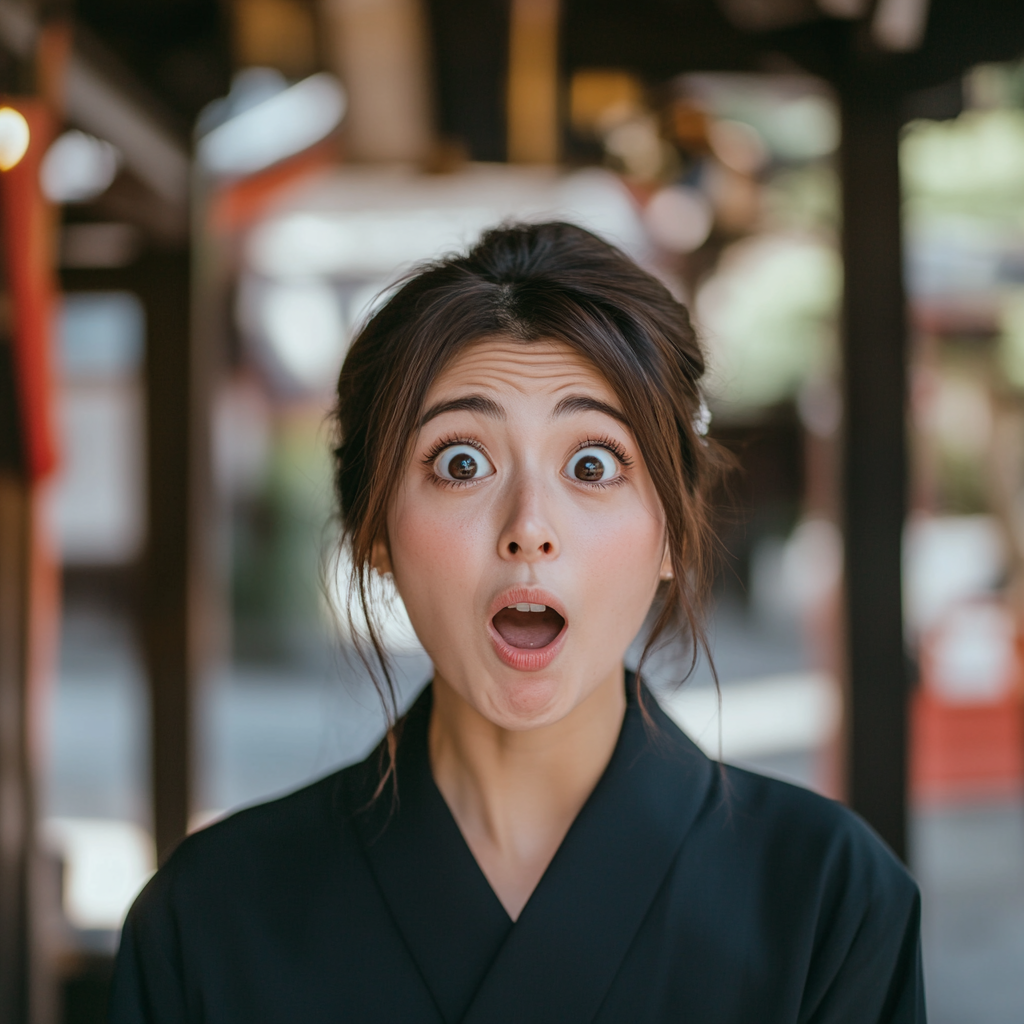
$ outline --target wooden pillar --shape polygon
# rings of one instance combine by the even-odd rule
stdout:
[[[508,135],[507,154],[510,162],[556,164],[559,154],[559,91],[558,46],[559,0],[512,0],[511,7],[509,67],[508,72]]]
[[[27,703],[31,496],[27,481],[8,467],[0,468],[0,1020],[14,1023],[28,1020],[30,961],[28,903],[33,826],[32,785],[29,760]]]
[[[186,833],[190,813],[193,775],[192,704],[196,658],[194,601],[197,597],[195,532],[198,525],[196,451],[199,444],[195,422],[196,400],[190,332],[190,263],[188,249],[148,252],[131,271],[146,312],[146,397],[148,530],[144,570],[142,621],[143,646],[149,685],[151,724],[151,760],[154,830],[158,854],[161,863]]]
[[[145,377],[146,413],[147,534],[142,576],[142,601],[137,613],[147,677],[150,708],[150,763],[154,836],[161,864],[186,833],[192,805],[194,763],[193,738],[193,701],[201,644],[197,634],[206,610],[203,600],[203,482],[208,474],[205,390],[200,394],[191,319],[191,262],[188,248],[148,249],[132,266],[118,269],[75,269],[62,272],[63,287],[69,291],[131,290],[143,303],[146,323]]]
[[[3,172],[0,182],[0,286],[4,299],[0,322],[0,1021],[20,1024],[52,1018],[52,989],[43,921],[51,909],[41,884],[43,876],[36,831],[36,791],[40,733],[39,712],[44,687],[48,684],[57,637],[58,597],[57,567],[47,541],[42,498],[46,481],[56,467],[57,454],[51,369],[53,280],[51,259],[52,213],[39,188],[39,166],[53,132],[49,112],[38,99],[20,96],[4,100],[25,116],[29,129],[28,146],[20,161]]]
[[[427,0],[428,27],[432,44],[437,131],[443,140],[456,142],[463,145],[470,159],[484,161],[505,161],[507,153],[507,119],[506,112],[509,47],[509,0]]]
[[[27,623],[29,568],[29,489],[25,473],[21,422],[14,357],[6,323],[0,336],[0,1021],[19,1021],[27,1016],[28,949],[27,945],[28,839],[31,829],[30,784],[28,759],[25,696],[27,673]]]
[[[430,94],[425,14],[420,0],[326,0],[324,11],[330,32],[328,48],[348,91],[349,104],[344,124],[346,155],[353,160],[384,162],[420,162],[429,158],[433,140],[432,98]]]
[[[906,502],[905,403],[906,379],[906,319],[903,283],[898,149],[901,103],[898,94],[849,87],[841,94],[844,288],[843,341],[844,399],[843,525],[845,542],[845,606],[848,674],[846,795],[849,802],[902,858],[906,854],[907,686],[902,623],[901,544]]]

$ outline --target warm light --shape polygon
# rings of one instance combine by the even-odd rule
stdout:
[[[0,170],[7,171],[16,166],[26,153],[30,139],[30,131],[27,121],[21,113],[11,107],[1,107],[0,112]]]
[[[569,119],[574,129],[581,134],[598,134],[635,115],[643,107],[643,88],[639,80],[629,72],[614,70],[585,70],[574,73],[570,81],[569,96]]]

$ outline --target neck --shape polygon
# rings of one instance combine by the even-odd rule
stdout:
[[[625,710],[624,673],[620,667],[562,720],[533,730],[508,731],[493,724],[459,696],[441,676],[435,676],[429,738],[430,759],[433,776],[479,866],[512,919],[516,919],[609,762],[619,735]]]

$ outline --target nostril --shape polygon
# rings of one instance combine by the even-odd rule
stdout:
[[[550,542],[545,542],[542,546],[542,551],[546,554],[550,553],[551,549],[551,545]]]
[[[518,552],[519,548],[518,543],[514,542],[509,542],[509,552],[514,555]]]

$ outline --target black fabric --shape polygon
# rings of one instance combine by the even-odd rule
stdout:
[[[111,1016],[112,1024],[350,1022],[466,1024],[683,1021],[696,1024],[924,1024],[917,888],[894,857],[857,817],[841,806],[797,787],[710,762],[649,698],[650,725],[631,698],[613,758],[516,923],[512,922],[483,876],[431,776],[426,740],[430,709],[429,687],[407,717],[399,751],[397,800],[372,798],[378,777],[377,756],[275,802],[242,812],[187,839],[141,894],[126,922],[116,971]]]

